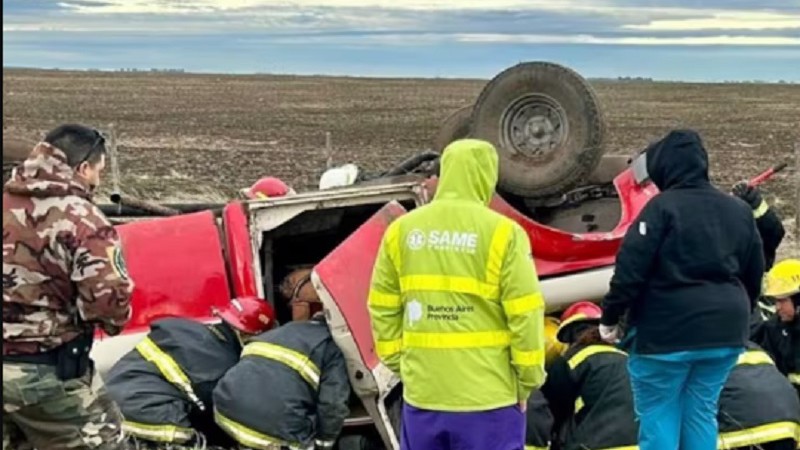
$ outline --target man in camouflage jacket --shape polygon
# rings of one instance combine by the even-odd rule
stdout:
[[[98,326],[111,335],[118,334],[131,316],[130,300],[133,284],[126,271],[117,232],[91,200],[105,164],[105,143],[98,131],[78,125],[63,125],[50,132],[14,172],[3,194],[3,450],[34,447],[38,450],[73,449],[123,449],[120,411],[102,387],[92,387],[93,370],[89,356],[94,328]]]

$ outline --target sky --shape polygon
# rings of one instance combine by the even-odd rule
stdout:
[[[410,77],[487,78],[520,61],[549,61],[567,65],[587,77],[643,77],[661,80],[704,81],[800,81],[800,0],[481,0],[70,0],[3,0],[3,62],[5,66],[74,69],[154,68],[223,73],[275,73]]]

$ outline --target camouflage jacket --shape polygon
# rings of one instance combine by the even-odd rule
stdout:
[[[90,332],[95,323],[111,334],[118,334],[131,315],[130,298],[133,287],[126,270],[117,232],[91,200],[91,194],[85,184],[75,178],[73,170],[66,164],[66,157],[62,151],[45,143],[39,143],[23,164],[15,168],[10,181],[3,188],[3,354],[28,354],[47,351],[73,339],[83,332]]]

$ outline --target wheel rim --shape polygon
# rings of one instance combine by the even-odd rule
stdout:
[[[532,157],[541,157],[550,155],[558,149],[566,140],[569,133],[567,115],[561,106],[555,100],[548,96],[540,94],[528,94],[518,98],[505,109],[501,117],[501,142],[504,148],[515,154],[522,154]]]

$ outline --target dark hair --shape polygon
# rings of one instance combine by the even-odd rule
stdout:
[[[81,125],[73,124],[64,124],[52,130],[45,136],[44,141],[63,151],[67,157],[67,163],[71,168],[76,168],[84,162],[94,165],[100,161],[102,155],[106,153],[105,139],[101,133],[95,129]]]
[[[579,334],[575,344],[580,346],[587,345],[611,345],[602,340],[599,331],[599,326],[594,325],[585,329]]]

